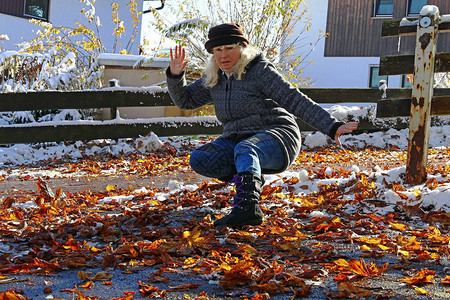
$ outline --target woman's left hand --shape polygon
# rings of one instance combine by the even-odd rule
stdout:
[[[342,145],[339,138],[341,134],[351,133],[353,130],[357,129],[358,125],[358,122],[349,122],[345,124],[340,126],[337,130],[335,136],[335,140],[336,144],[340,147],[342,147]]]

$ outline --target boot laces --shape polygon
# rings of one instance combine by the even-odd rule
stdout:
[[[239,175],[237,175],[233,177],[233,178],[230,182],[231,185],[232,183],[235,187],[236,193],[234,197],[233,206],[234,208],[238,208],[242,206],[239,205],[245,200],[240,195],[244,193],[244,190],[242,188],[243,183],[242,182],[243,177]]]

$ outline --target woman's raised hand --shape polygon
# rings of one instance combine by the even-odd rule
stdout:
[[[183,73],[184,70],[187,63],[187,61],[185,61],[185,49],[181,46],[177,45],[174,50],[171,47],[170,52],[170,59],[171,57],[170,64],[170,70],[171,74],[175,75],[179,75]]]

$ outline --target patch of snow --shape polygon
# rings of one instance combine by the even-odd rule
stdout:
[[[307,170],[301,170],[300,172],[299,170],[298,176],[299,182],[302,183],[306,182],[310,180],[309,174]]]
[[[183,185],[182,183],[176,180],[170,180],[168,184],[168,190],[175,191],[173,190],[178,190],[182,189]]]
[[[320,132],[313,132],[315,133],[310,133],[306,135],[305,139],[303,144],[309,148],[322,147],[328,144],[328,137],[322,133]]]
[[[425,207],[429,209],[438,211],[441,210],[450,211],[450,184],[443,186],[439,187],[434,190],[428,192],[422,193],[421,202],[421,207]]]
[[[98,56],[98,61],[99,65],[112,66],[123,66],[136,68],[140,67],[163,68],[167,68],[170,62],[170,58],[166,57],[150,57],[139,55],[129,55],[110,53],[103,53]]]
[[[319,217],[325,217],[329,216],[329,215],[321,211],[314,211],[310,213],[310,218]]]
[[[334,105],[327,109],[326,109],[332,116],[339,120],[344,122],[354,120],[354,121],[358,120],[358,118],[366,116],[369,114],[370,107],[349,106],[339,105]]]
[[[411,26],[417,26],[419,24],[419,20],[417,19],[411,19],[413,20],[406,18],[402,18],[401,22],[400,23],[400,27]]]
[[[152,131],[149,136],[139,137],[141,138],[136,139],[135,144],[136,149],[140,152],[143,153],[150,153],[155,152],[159,150],[163,147],[163,144],[156,134]]]
[[[439,13],[439,8],[437,6],[433,5],[426,5],[421,9],[420,14],[422,16],[431,16],[435,15]]]
[[[134,198],[134,195],[129,195],[131,196],[118,196],[106,197],[102,199],[99,200],[99,203],[105,204],[103,203],[109,203],[114,201],[115,202],[123,202],[131,200]]]
[[[33,201],[28,201],[24,203],[13,203],[12,206],[16,208],[19,207],[22,209],[37,209],[40,207]]]

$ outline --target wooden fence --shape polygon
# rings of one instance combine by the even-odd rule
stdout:
[[[185,117],[134,119],[116,119],[104,121],[66,121],[57,123],[47,122],[24,124],[6,125],[0,126],[0,144],[53,142],[101,139],[113,139],[143,136],[152,131],[159,136],[196,135],[201,134],[219,134],[223,129],[214,116],[209,117]],[[130,107],[169,106],[173,105],[168,93],[162,91],[155,93],[145,93],[121,91],[84,91],[80,92],[37,92],[0,94],[0,112],[60,109],[76,109]],[[309,88],[301,90],[317,102],[334,104],[351,103],[375,103],[381,98],[383,91],[366,88],[341,89],[329,88]],[[385,130],[391,128],[404,129],[409,125],[402,119],[397,119],[387,124],[365,118],[357,121],[361,122],[357,132]],[[410,97],[411,89],[387,89],[388,97],[401,102]],[[450,95],[450,89],[435,89],[436,103],[442,100],[439,96]],[[299,125],[302,131],[311,131],[316,129],[299,120]],[[440,109],[440,114],[446,114],[450,112],[449,106]]]

